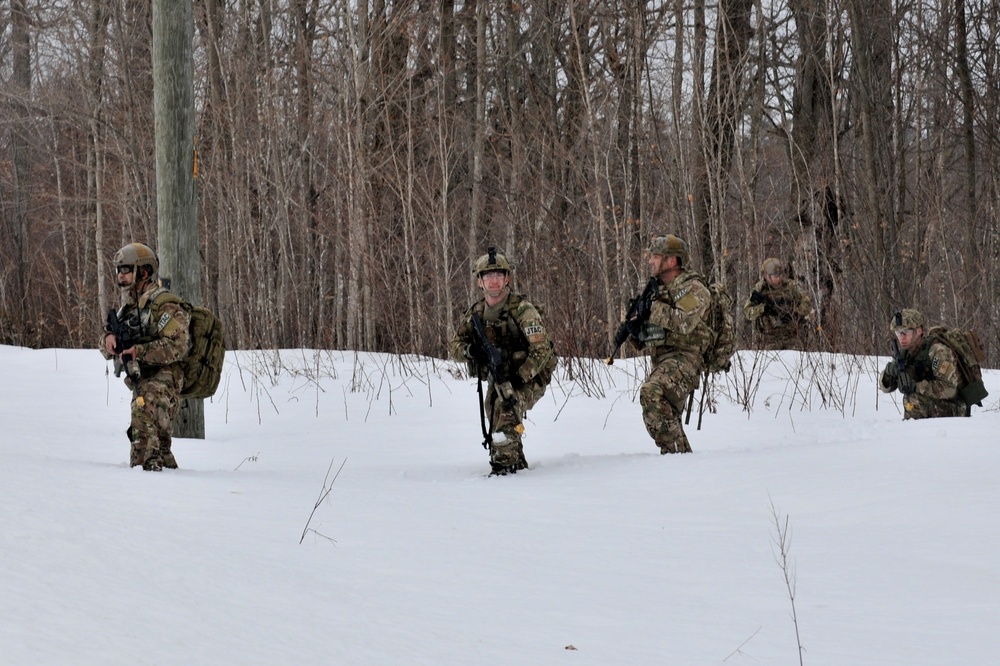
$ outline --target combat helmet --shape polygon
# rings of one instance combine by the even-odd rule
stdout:
[[[498,253],[496,247],[490,246],[485,254],[479,257],[475,263],[472,271],[473,277],[478,278],[484,273],[499,270],[510,274],[512,270],[512,266],[505,255]]]
[[[689,251],[687,243],[680,238],[671,234],[663,236],[653,237],[648,247],[648,251],[652,254],[666,257],[675,256],[679,258],[682,265],[687,265],[689,261]]]
[[[761,270],[764,275],[784,275],[785,271],[785,267],[783,263],[779,258],[769,257],[762,261]]]
[[[147,245],[140,243],[131,243],[126,245],[116,252],[113,261],[116,268],[119,266],[131,266],[138,279],[138,274],[139,268],[145,266],[149,267],[151,274],[149,278],[151,281],[155,281],[158,271],[158,260],[155,253]]]
[[[895,312],[890,322],[890,331],[894,332],[907,329],[914,329],[923,327],[925,323],[924,316],[918,310],[912,309],[903,309]]]

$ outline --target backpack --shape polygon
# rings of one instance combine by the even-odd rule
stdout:
[[[975,332],[942,326],[934,326],[929,329],[927,335],[932,342],[940,342],[952,350],[956,358],[960,379],[958,390],[958,396],[970,407],[974,404],[981,407],[983,398],[987,397],[988,393],[982,380],[981,366],[985,361],[985,354]]]
[[[713,334],[712,342],[703,355],[705,370],[712,373],[729,371],[731,364],[731,358],[736,348],[736,339],[733,309],[734,300],[722,283],[714,282],[709,287],[712,299],[708,312],[707,323]]]
[[[213,396],[220,382],[225,353],[224,338],[224,326],[214,313],[204,307],[194,306],[171,292],[164,291],[154,297],[152,305],[154,310],[167,303],[178,303],[190,314],[190,323],[189,330],[190,346],[188,354],[180,363],[184,376],[184,384],[180,397],[186,399],[203,399]]]

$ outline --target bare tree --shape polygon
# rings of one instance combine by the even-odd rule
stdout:
[[[698,120],[701,145],[695,169],[693,198],[696,224],[698,228],[701,258],[704,269],[718,275],[726,274],[721,265],[722,223],[724,200],[726,194],[735,138],[742,116],[745,88],[743,79],[749,42],[753,34],[750,18],[753,4],[750,0],[726,0],[719,5],[718,23],[710,87]]]
[[[5,220],[4,244],[6,248],[4,263],[4,289],[0,290],[0,338],[20,344],[30,343],[34,326],[29,321],[28,292],[28,277],[32,273],[29,266],[30,214],[32,194],[35,187],[32,176],[31,159],[31,48],[29,27],[30,21],[26,0],[11,0],[10,9],[12,72],[6,106],[11,119],[8,126],[8,148],[12,170],[11,194],[12,204]],[[12,321],[24,323],[19,334],[14,326],[5,334],[2,323],[5,313]]]

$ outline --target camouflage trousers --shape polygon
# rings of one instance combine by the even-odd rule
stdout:
[[[640,389],[640,403],[642,407],[643,420],[647,430],[663,454],[691,452],[690,444],[684,432],[681,419],[687,398],[698,386],[700,371],[700,365],[691,357],[681,354],[675,354],[657,359],[652,370]]]
[[[961,417],[967,415],[967,408],[963,400],[946,400],[916,393],[904,396],[903,402],[904,408],[904,420],[915,419],[945,417]]]
[[[512,406],[507,407],[491,383],[485,397],[485,404],[492,428],[492,434],[501,433],[504,437],[496,437],[494,442],[490,447],[490,461],[495,473],[511,473],[528,467],[523,451],[522,432],[516,428],[528,410],[534,406],[544,394],[548,385],[537,382],[530,382],[515,390],[515,400]]]
[[[141,466],[146,470],[157,471],[164,467],[176,469],[177,463],[171,451],[172,439],[172,422],[177,413],[181,401],[179,395],[181,388],[179,382],[169,368],[162,368],[153,375],[139,380],[137,393],[141,401],[134,396],[131,405],[131,424],[127,431],[131,444],[130,467]]]

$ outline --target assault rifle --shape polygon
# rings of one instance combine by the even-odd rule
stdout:
[[[475,338],[472,345],[473,353],[476,363],[485,366],[494,389],[501,398],[506,409],[510,410],[515,419],[514,428],[519,432],[524,432],[524,427],[515,404],[515,396],[512,391],[511,386],[504,374],[502,365],[503,359],[501,350],[491,341],[487,335],[484,322],[478,313],[472,313],[471,321]],[[485,446],[492,442],[492,432],[487,432],[484,424]],[[491,410],[490,420],[491,426],[494,419],[494,415]]]
[[[116,343],[114,351],[115,357],[114,364],[116,377],[120,377],[124,368],[127,377],[132,381],[134,395],[137,399],[141,399],[137,393],[137,384],[140,378],[140,374],[137,362],[131,355],[123,355],[124,351],[133,347],[136,342],[126,321],[120,319],[116,310],[112,307],[108,313],[106,330],[115,336]]]
[[[788,311],[788,303],[782,298],[775,298],[756,290],[751,293],[749,301],[752,306],[764,305],[763,313],[765,316],[778,317],[786,324],[790,322],[791,317]]]
[[[623,344],[628,339],[635,324],[633,321],[640,313],[640,308],[643,307],[644,302],[651,301],[657,292],[660,283],[659,278],[654,276],[650,278],[640,295],[630,300],[628,310],[623,321],[618,328],[614,337],[614,348],[606,360],[606,365],[612,365],[615,357]]]

